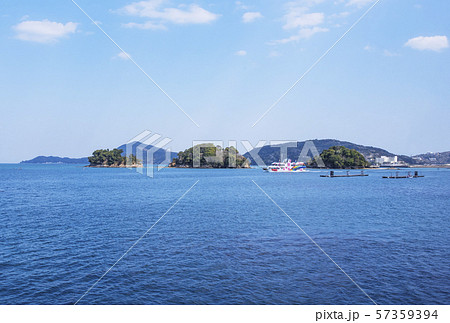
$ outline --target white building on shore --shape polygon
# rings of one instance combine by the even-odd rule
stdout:
[[[375,163],[381,167],[405,167],[409,166],[404,162],[402,161],[399,161],[397,156],[390,157],[384,156],[382,156],[378,158],[375,158]]]
[[[380,157],[375,159],[375,161],[376,163],[381,165],[382,164],[393,164],[398,162],[398,157],[396,156],[392,157],[382,156]]]

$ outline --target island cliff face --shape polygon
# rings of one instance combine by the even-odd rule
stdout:
[[[178,153],[178,157],[173,159],[173,160],[169,167],[180,168],[250,168],[250,162],[238,152],[234,146],[223,148],[210,143],[207,144],[200,144]]]

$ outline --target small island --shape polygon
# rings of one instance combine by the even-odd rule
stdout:
[[[320,155],[321,158],[326,168],[335,169],[360,169],[369,167],[370,165],[363,155],[354,149],[349,149],[342,146],[333,146],[328,149],[324,150]],[[309,162],[307,166],[313,168],[319,168],[317,161],[318,158],[316,157]]]
[[[177,158],[174,158],[169,167],[174,168],[250,168],[250,164],[249,160],[240,154],[234,146],[223,148],[220,146],[216,146],[211,143],[207,144],[201,144],[179,152]]]
[[[108,167],[112,168],[133,167],[142,167],[142,162],[136,158],[137,157],[132,154],[128,156],[123,156],[123,149],[115,149],[111,150],[107,149],[100,149],[94,151],[92,156],[87,158],[90,164],[85,167]]]

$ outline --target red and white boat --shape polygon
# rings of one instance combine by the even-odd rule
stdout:
[[[302,162],[293,162],[289,159],[282,162],[275,162],[266,168],[264,168],[265,171],[272,172],[276,172],[280,173],[285,172],[304,172],[306,171],[306,167],[304,163]]]

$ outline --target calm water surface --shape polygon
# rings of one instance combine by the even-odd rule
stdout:
[[[391,171],[373,170],[368,177],[352,178],[319,178],[319,171],[300,174],[268,174],[258,169],[244,170],[201,170],[163,169],[152,179],[126,169],[99,169],[70,165],[0,165],[0,304],[74,304],[100,276],[198,180],[198,184],[81,300],[79,304],[371,304],[370,299],[362,293],[252,181],[256,182],[306,232],[379,304],[450,304],[450,258],[449,249],[450,170],[421,170],[426,178],[395,180],[381,179]]]

